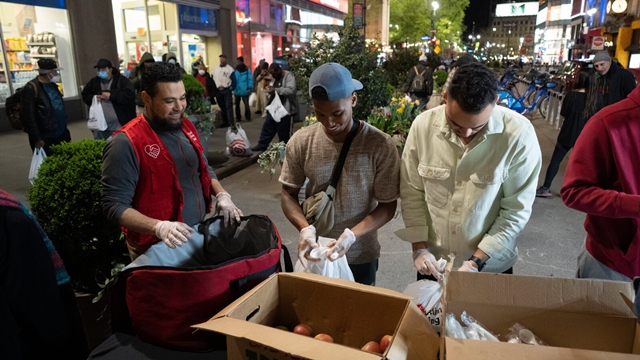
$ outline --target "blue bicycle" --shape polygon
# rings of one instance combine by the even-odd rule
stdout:
[[[517,98],[510,93],[508,93],[504,99],[500,98],[497,105],[505,106],[512,110],[524,115],[531,113],[537,106],[541,115],[546,119],[548,112],[549,94],[547,90],[556,87],[556,83],[547,81],[536,91],[532,104],[528,106],[522,100]],[[537,79],[533,82],[541,82],[541,79]]]
[[[514,85],[513,91],[507,90],[502,90],[498,91],[499,99],[501,100],[506,98],[511,97],[515,98],[527,104],[531,104],[535,98],[534,94],[537,92],[536,84],[540,84],[542,83],[531,82],[524,92],[520,95],[517,95],[518,90]]]

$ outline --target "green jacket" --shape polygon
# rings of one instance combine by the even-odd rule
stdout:
[[[139,63],[137,67],[133,68],[131,72],[129,78],[135,90],[136,100],[136,105],[144,108],[144,102],[142,101],[141,94],[144,89],[143,88],[140,78],[142,70],[142,64],[146,62],[155,62],[153,57],[150,53],[146,52],[142,55]]]

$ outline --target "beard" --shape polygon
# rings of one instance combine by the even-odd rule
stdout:
[[[183,115],[181,112],[179,119],[177,120],[170,118],[161,118],[157,116],[146,116],[152,128],[157,132],[170,132],[174,131],[181,130],[183,126]]]

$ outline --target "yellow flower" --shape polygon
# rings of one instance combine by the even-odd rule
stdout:
[[[405,105],[404,104],[396,111],[400,114],[402,114],[405,108]]]
[[[396,96],[395,98],[394,96],[392,99],[393,102],[396,102],[397,100]]]
[[[419,105],[419,100],[417,100],[412,103],[412,104],[416,106]]]

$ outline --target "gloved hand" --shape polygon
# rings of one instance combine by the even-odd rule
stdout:
[[[349,229],[347,227],[337,240],[333,242],[328,246],[331,250],[327,255],[327,257],[330,261],[334,261],[339,258],[345,255],[346,253],[356,240],[356,235]]]
[[[446,261],[442,262],[445,266],[441,266],[436,260],[435,256],[430,253],[428,249],[420,249],[413,252],[414,265],[420,274],[425,275],[430,275],[436,278],[436,280],[440,280],[444,271],[444,267],[446,266]]]
[[[473,272],[479,272],[478,268],[477,268],[475,263],[469,260],[468,260],[464,262],[463,263],[458,270],[458,271]]]
[[[311,250],[318,247],[316,240],[316,230],[314,226],[310,225],[300,231],[299,239],[298,254],[298,258],[301,264],[306,268],[308,259],[307,256]],[[308,260],[314,260],[313,258]],[[315,259],[316,261],[319,259]]]
[[[241,219],[240,218],[243,214],[240,209],[236,207],[234,203],[232,202],[230,194],[226,192],[221,192],[215,195],[217,200],[216,205],[216,210],[215,215],[219,215],[221,212],[224,216],[224,225],[229,227],[231,223],[231,219],[235,219],[236,222],[240,223]]]
[[[166,245],[172,249],[175,249],[176,245],[180,246],[188,241],[188,237],[194,230],[190,227],[182,222],[164,221],[159,221],[155,226],[155,232],[156,236],[162,240]]]

